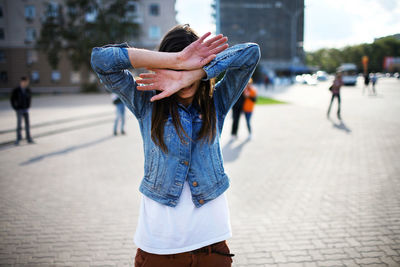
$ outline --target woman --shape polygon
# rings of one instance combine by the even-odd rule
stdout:
[[[331,87],[330,88],[332,95],[329,107],[327,112],[327,116],[329,119],[330,112],[334,98],[336,97],[338,101],[338,105],[337,114],[338,119],[341,120],[341,104],[340,89],[343,84],[342,75],[342,74],[338,72],[335,77],[334,81]]]
[[[109,90],[117,94],[138,119],[143,140],[145,161],[143,178],[139,191],[143,193],[138,224],[134,240],[138,248],[135,259],[135,266],[231,266],[231,255],[225,241],[231,235],[231,231],[227,201],[224,193],[229,186],[229,180],[223,169],[222,156],[219,142],[223,124],[226,114],[242,92],[254,70],[260,56],[259,47],[255,44],[241,44],[227,49],[227,38],[219,35],[206,41],[208,33],[199,38],[188,25],[177,26],[168,32],[161,42],[158,52],[128,47],[126,44],[112,45],[92,49],[92,67]],[[141,80],[136,81],[127,69],[142,67],[151,69],[154,73],[140,74]],[[212,79],[226,70],[224,78],[214,88]]]
[[[251,78],[250,78],[249,82],[246,87],[243,94],[244,98],[243,111],[245,114],[249,135],[248,139],[251,139],[252,134],[251,125],[251,118],[257,98],[257,93],[256,89],[253,85],[253,82]]]

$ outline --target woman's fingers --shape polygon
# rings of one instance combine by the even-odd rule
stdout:
[[[197,40],[199,43],[202,43],[211,33],[212,32],[208,32],[206,33]]]
[[[138,76],[141,78],[153,78],[157,75],[154,73],[143,73]]]
[[[213,60],[216,56],[217,55],[213,54],[211,55],[210,55],[206,58],[201,60],[200,64],[204,66],[205,65],[206,65]]]
[[[209,47],[209,49],[213,49],[220,46],[225,43],[226,43],[228,39],[227,37],[224,37],[212,43]]]
[[[155,84],[151,84],[149,85],[139,86],[138,85],[136,89],[140,91],[146,91],[159,90],[158,86],[154,85]]]
[[[169,96],[171,94],[168,91],[164,91],[162,92],[158,94],[157,94],[150,99],[151,102],[153,102]]]
[[[222,36],[224,35],[220,34],[204,42],[205,45],[208,46],[209,46],[216,41],[224,37]]]
[[[143,79],[137,80],[135,81],[139,84],[151,84],[156,82],[157,81],[153,78],[148,78],[150,79]]]
[[[224,44],[224,45],[218,47],[210,51],[210,53],[215,54],[217,54],[223,51],[229,47],[229,46],[228,44]]]

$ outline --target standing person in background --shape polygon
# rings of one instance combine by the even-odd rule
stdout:
[[[341,104],[340,89],[343,84],[342,75],[340,72],[337,72],[334,81],[331,87],[330,88],[332,95],[329,107],[327,113],[327,117],[329,118],[331,108],[334,98],[336,97],[338,101],[338,105],[337,116],[340,121],[341,119]]]
[[[369,86],[370,78],[370,74],[368,73],[367,72],[364,76],[364,86],[362,92],[362,94],[364,94],[364,90],[366,89],[368,94],[369,90]]]
[[[31,91],[28,86],[29,86],[29,79],[26,77],[21,77],[19,87],[13,89],[10,100],[11,104],[13,108],[16,112],[17,118],[17,128],[16,130],[17,138],[14,145],[19,145],[19,143],[22,139],[21,131],[22,127],[22,120],[24,117],[25,123],[26,138],[29,144],[34,142],[30,134],[29,111],[31,104]]]
[[[116,94],[112,93],[111,97],[113,101],[113,103],[116,107],[116,116],[114,124],[114,129],[113,133],[115,137],[117,134],[117,130],[119,120],[121,124],[120,125],[121,134],[124,135],[125,135],[124,127],[125,121],[125,106],[124,104]]]
[[[250,122],[254,107],[257,97],[257,93],[256,89],[253,85],[253,82],[251,78],[250,78],[249,82],[246,87],[243,94],[244,98],[243,111],[245,114],[245,116],[249,133],[249,139],[251,139],[252,133],[251,126]]]
[[[374,96],[375,95],[377,95],[375,85],[376,87],[377,77],[376,73],[373,73],[371,77],[372,88]]]
[[[233,118],[232,125],[232,129],[231,131],[232,139],[237,139],[237,135],[240,118],[241,115],[243,111],[243,109],[244,97],[242,93],[239,98],[233,106],[232,109],[232,120]]]

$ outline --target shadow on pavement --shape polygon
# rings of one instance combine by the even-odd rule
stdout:
[[[21,166],[32,164],[40,161],[46,158],[65,154],[81,149],[89,147],[106,141],[115,137],[111,136],[107,136],[96,140],[78,145],[73,146],[57,151],[37,156],[30,159],[19,164]]]
[[[238,145],[234,147],[233,148],[234,139],[232,139],[223,147],[222,151],[224,159],[224,162],[232,162],[236,160],[239,156],[244,145],[250,141],[250,139],[248,138],[242,142]]]
[[[59,128],[52,130],[40,133],[41,134],[35,134],[31,137],[36,140],[38,138],[44,137],[56,134],[63,133],[70,131],[79,130],[85,128],[96,126],[103,124],[106,124],[114,121],[115,120],[110,118],[110,119],[99,120],[97,121],[70,126],[62,128]],[[10,141],[0,142],[0,151],[3,150],[13,147],[15,140],[8,140]]]
[[[113,116],[115,114],[108,112],[102,112],[104,113],[100,113],[82,116],[77,117],[73,117],[62,119],[61,119],[39,123],[33,124],[29,127],[32,129],[37,128],[54,125],[67,123],[72,122],[89,119],[105,117],[109,116]],[[16,130],[15,128],[11,128],[13,129],[0,130],[0,134],[4,134],[12,132],[15,132]],[[25,126],[22,126],[21,130],[25,132]]]
[[[340,120],[340,123],[338,123],[332,120],[333,119],[328,119],[332,122],[332,126],[337,129],[341,130],[349,134],[350,132],[351,134],[351,129],[347,127],[345,123],[344,124],[343,120]]]

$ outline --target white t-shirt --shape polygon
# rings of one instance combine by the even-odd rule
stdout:
[[[142,195],[140,211],[137,228],[134,239],[136,246],[149,253],[158,254],[175,254],[190,251],[218,242],[228,239],[232,236],[230,222],[228,205],[225,193],[221,194],[220,196],[198,208],[194,206],[189,185],[185,182],[181,196],[176,207],[170,207],[159,203],[143,195]]]

